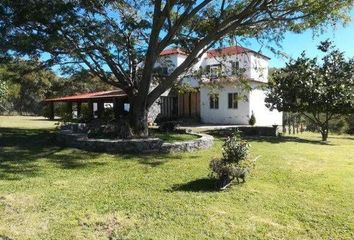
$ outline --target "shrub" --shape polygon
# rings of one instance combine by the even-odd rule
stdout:
[[[245,182],[246,177],[249,172],[254,165],[254,161],[249,160],[249,150],[250,146],[247,141],[241,139],[239,132],[236,132],[226,139],[223,145],[222,152],[223,157],[220,159],[212,159],[209,166],[211,170],[211,176],[217,178],[217,188],[225,188],[230,185],[232,181],[236,179],[238,183],[240,179]]]
[[[106,124],[100,119],[96,119],[92,121],[88,124],[88,137],[91,138],[118,139],[127,139],[133,137],[133,134],[129,126],[129,122],[128,119],[124,118],[120,118],[108,124]]]
[[[103,110],[100,118],[103,123],[107,124],[113,122],[115,120],[115,116],[114,109],[112,108],[107,108]]]
[[[65,104],[62,103],[57,105],[55,111],[57,116],[59,116],[61,120],[60,121],[65,123],[74,121],[73,120],[72,118],[72,114],[71,111],[70,113],[66,104]]]
[[[178,126],[179,126],[179,123],[176,121],[166,121],[168,122],[164,122],[160,124],[159,129],[162,132],[172,132],[176,131]]]
[[[79,117],[78,115],[79,121],[80,122],[89,122],[91,120],[92,116],[91,111],[88,104],[87,103],[83,103],[82,105],[81,103],[81,112]]]
[[[252,110],[252,112],[251,116],[249,120],[249,125],[254,126],[256,122],[256,119],[254,114]]]
[[[223,151],[222,156],[223,154],[223,160],[229,163],[234,163],[238,164],[241,161],[247,159],[249,152],[249,145],[247,141],[241,140],[240,136],[237,131],[237,134],[232,135],[226,139],[223,145]]]
[[[349,127],[349,125],[346,119],[342,117],[342,118],[339,119],[335,121],[330,122],[329,127],[329,129],[333,132],[340,134],[342,134],[348,131]]]

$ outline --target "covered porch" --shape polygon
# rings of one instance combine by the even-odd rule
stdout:
[[[66,110],[69,115],[71,115],[71,118],[80,118],[82,111],[82,105],[87,103],[88,107],[89,117],[91,119],[100,118],[104,112],[105,108],[113,108],[114,114],[116,118],[128,111],[130,106],[127,95],[121,90],[113,90],[109,91],[106,91],[87,93],[61,97],[55,98],[50,98],[43,101],[48,105],[49,109],[49,119],[54,120],[56,114],[55,109],[55,103],[62,103],[66,104]]]

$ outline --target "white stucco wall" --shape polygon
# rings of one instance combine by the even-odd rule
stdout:
[[[263,126],[282,125],[282,113],[275,110],[271,111],[265,106],[265,90],[259,89],[259,83],[252,83],[253,90],[247,93],[246,93],[235,87],[225,87],[214,92],[219,94],[219,109],[210,109],[209,98],[210,100],[209,89],[206,87],[201,87],[200,92],[201,104],[200,108],[201,119],[203,123],[222,124],[227,124],[248,125],[249,119],[253,111],[256,118],[256,126]],[[246,96],[248,100],[238,100],[238,109],[228,109],[228,94],[236,92],[241,96]]]
[[[268,82],[268,69],[269,65],[268,63],[268,59],[265,58],[254,54],[250,54],[250,57],[251,67],[249,70],[249,77],[254,80],[261,82]]]
[[[222,71],[227,75],[231,75],[232,73],[232,62],[239,62],[239,67],[245,70],[245,72],[244,73],[246,77],[250,77],[251,75],[251,71],[252,65],[251,67],[252,58],[252,54],[250,53],[242,53],[242,54],[227,56],[208,58],[204,57],[206,58],[201,59],[201,67],[205,68],[206,66],[211,65],[221,64],[222,66]]]
[[[226,86],[218,90],[219,96],[219,109],[210,109],[209,98],[209,89],[204,86],[200,86],[200,79],[191,76],[187,73],[183,81],[191,86],[196,88],[200,87],[200,108],[201,120],[203,123],[226,124],[232,124],[247,125],[253,110],[256,118],[256,125],[261,126],[282,125],[282,113],[275,110],[271,111],[265,106],[265,91],[258,88],[260,84],[268,82],[268,59],[252,52],[248,53],[216,58],[207,58],[205,53],[198,62],[193,65],[192,70],[197,70],[201,67],[204,68],[208,65],[218,64],[222,62],[224,72],[231,71],[232,62],[239,62],[239,67],[245,69],[245,76],[250,78],[253,90],[247,93],[243,92],[239,89],[230,86]],[[162,56],[155,66],[168,67],[170,73],[185,60],[186,56],[181,54]],[[240,95],[246,95],[247,100],[238,100],[238,109],[228,109],[228,94],[236,92]],[[167,95],[169,91],[167,91],[162,95]]]
[[[244,125],[248,124],[250,110],[249,112],[249,105],[248,101],[242,100],[238,101],[238,109],[228,109],[228,93],[232,93],[237,92],[241,95],[240,90],[233,87],[225,87],[218,90],[214,92],[219,94],[219,109],[210,109],[210,105],[209,100],[210,99],[209,90],[207,87],[201,87],[200,90],[201,105],[200,108],[201,120],[203,123],[224,124],[237,124]],[[246,93],[246,94],[248,98],[248,94]]]
[[[282,119],[283,115],[282,112],[278,112],[277,110],[270,111],[265,105],[266,90],[259,89],[259,84],[257,83],[252,83],[252,87],[253,89],[249,94],[249,116],[251,116],[253,110],[256,120],[256,125],[259,126],[263,126],[282,125]]]

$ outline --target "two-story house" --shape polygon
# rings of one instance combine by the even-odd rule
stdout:
[[[158,109],[161,117],[168,118],[193,118],[200,119],[201,123],[222,124],[232,124],[247,125],[252,112],[256,118],[256,125],[261,126],[282,125],[282,113],[275,110],[271,111],[265,106],[265,90],[262,88],[268,80],[268,64],[269,58],[261,54],[246,48],[235,46],[219,49],[211,50],[202,55],[188,73],[181,77],[182,84],[189,86],[192,90],[181,93],[171,90],[162,95],[159,101],[160,104]],[[187,56],[182,50],[177,48],[164,50],[161,54],[158,62],[155,66],[160,71],[168,74],[172,72],[178,65],[182,63]]]

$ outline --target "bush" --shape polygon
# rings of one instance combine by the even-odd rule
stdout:
[[[343,117],[336,121],[332,121],[329,125],[329,129],[333,132],[340,134],[342,134],[348,131],[349,127],[349,125],[345,118],[343,118]]]
[[[160,124],[159,129],[162,132],[172,132],[176,131],[178,126],[179,126],[179,123],[176,121],[166,121],[168,122],[164,122]]]
[[[231,184],[231,183],[235,178],[238,183],[240,179],[245,182],[246,177],[249,172],[254,165],[254,161],[249,160],[249,152],[250,146],[247,141],[241,139],[239,132],[236,132],[226,139],[223,145],[222,152],[223,157],[220,159],[214,159],[210,161],[211,176],[217,178],[217,188],[224,188]]]
[[[92,120],[92,116],[91,111],[88,104],[87,103],[83,103],[81,104],[81,108],[80,115],[78,117],[78,121],[81,122],[86,123]]]
[[[100,118],[103,123],[107,124],[113,122],[115,120],[115,116],[114,109],[112,108],[107,108],[103,110]]]
[[[252,112],[251,116],[249,120],[249,125],[254,126],[256,122],[256,119],[254,114],[252,110]]]
[[[88,124],[88,138],[93,138],[114,139],[128,139],[133,137],[133,134],[129,126],[129,122],[128,119],[124,118],[120,118],[108,124],[104,124],[101,119],[96,119],[92,121]]]
[[[65,123],[74,121],[73,120],[72,118],[72,114],[73,113],[69,112],[68,107],[65,103],[59,103],[61,104],[57,104],[55,111],[56,115],[60,117],[61,120],[60,121]]]

